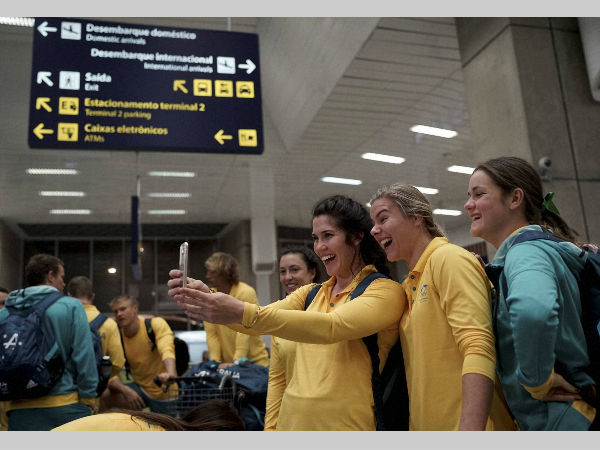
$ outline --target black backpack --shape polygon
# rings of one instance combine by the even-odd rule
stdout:
[[[52,328],[43,325],[43,319],[46,309],[59,299],[65,295],[60,292],[53,292],[35,305],[21,310],[10,306],[5,306],[10,313],[0,324],[0,337],[2,341],[0,348],[0,401],[35,398],[47,395],[64,373],[64,362],[54,335]]]
[[[89,323],[97,369],[98,379],[97,393],[99,397],[107,387],[109,376],[111,374],[105,372],[111,365],[109,357],[103,357],[101,338],[98,329],[104,323],[108,317],[101,313]]]
[[[178,376],[182,376],[188,369],[190,359],[189,350],[186,342],[174,335],[175,356],[176,370]],[[151,318],[146,318],[144,322],[147,334],[152,343],[152,352],[156,348],[155,335],[151,325]],[[122,330],[119,328],[123,350],[125,355],[125,348],[123,344],[122,334]],[[128,374],[130,373],[128,361],[126,359],[125,367]]]
[[[590,361],[590,365],[582,369],[595,380],[595,386],[575,386],[581,389],[579,393],[585,401],[596,408],[600,407],[599,393],[596,388],[600,382],[600,255],[582,249],[578,256],[585,259],[584,267],[581,273],[574,276],[579,280],[579,289],[582,310],[581,319]],[[498,288],[501,284],[505,296],[509,295],[506,277],[502,276],[502,270],[487,265],[486,272],[495,289],[495,299],[493,311],[494,328],[496,323]],[[556,242],[565,242],[547,231],[530,230],[523,233],[514,240],[513,246],[523,242],[534,240],[548,240]],[[568,382],[573,383],[568,374],[561,372],[558,363],[556,369]]]
[[[375,409],[375,415],[378,431],[408,431],[409,421],[408,392],[403,357],[400,340],[391,348],[382,372],[379,374],[379,352],[376,333],[362,338],[370,355],[372,370],[372,386]],[[389,278],[378,272],[373,272],[362,280],[350,295],[350,301],[362,295],[371,282],[379,278]],[[322,285],[318,284],[309,291],[305,300],[305,311],[312,302]]]

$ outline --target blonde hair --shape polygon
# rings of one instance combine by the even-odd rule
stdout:
[[[131,296],[125,295],[120,295],[111,300],[109,304],[110,307],[113,308],[115,304],[121,301],[125,301],[129,302],[131,306],[139,306],[136,298]]]
[[[237,284],[239,281],[239,265],[236,259],[230,254],[222,252],[214,252],[205,262],[205,268],[208,270],[214,271],[221,275],[227,282],[233,285]]]
[[[439,225],[433,219],[433,213],[431,205],[427,199],[418,189],[411,185],[397,183],[389,185],[381,186],[371,198],[371,204],[376,200],[383,197],[389,198],[395,202],[406,217],[422,217],[424,227],[431,237],[445,237],[446,235]]]

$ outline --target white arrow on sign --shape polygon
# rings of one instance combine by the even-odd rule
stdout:
[[[37,28],[40,33],[41,34],[45,37],[47,37],[49,31],[50,32],[56,32],[58,28],[54,27],[49,27],[47,21],[43,21]]]
[[[246,69],[247,73],[248,74],[252,73],[256,67],[254,63],[249,59],[246,59],[246,64],[239,64],[238,67],[242,69]]]
[[[40,71],[37,75],[37,84],[42,84],[42,82],[44,82],[49,86],[53,86],[53,83],[49,77],[51,76],[51,72],[44,71]]]

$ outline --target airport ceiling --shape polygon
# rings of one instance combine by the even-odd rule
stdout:
[[[449,165],[473,166],[478,159],[471,140],[455,23],[454,18],[267,18],[94,18],[94,20],[174,27],[258,33],[259,39],[265,149],[263,155],[238,155],[195,153],[30,149],[27,143],[32,58],[33,28],[0,25],[1,120],[0,125],[0,218],[24,237],[28,234],[18,224],[41,227],[45,224],[124,224],[130,222],[130,196],[136,194],[138,174],[141,188],[141,221],[145,224],[193,223],[222,224],[251,218],[254,210],[270,210],[259,203],[274,200],[274,217],[279,226],[310,227],[310,209],[319,198],[340,192],[366,203],[379,185],[398,181],[439,190],[437,194],[427,196],[435,208],[462,210],[469,175],[447,171]],[[450,139],[414,133],[409,128],[419,124],[454,130],[459,134]],[[78,168],[77,176],[27,175],[26,168]],[[464,213],[456,217],[437,215],[436,219],[446,228],[468,227],[468,216]],[[148,176],[149,170],[195,171],[194,178],[165,178]],[[403,164],[390,164],[360,158],[368,152],[405,157]],[[323,176],[342,177],[362,180],[362,185],[352,186],[320,182]],[[41,197],[39,191],[85,191],[85,197]],[[166,199],[147,197],[149,192],[190,192],[190,198]],[[91,214],[83,216],[49,215],[51,209],[91,209]],[[148,215],[148,209],[186,209],[186,215],[172,216]],[[272,176],[272,190],[261,178]]]

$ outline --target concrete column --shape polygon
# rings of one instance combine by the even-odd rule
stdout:
[[[479,162],[498,156],[518,156],[530,161],[536,168],[541,157],[550,157],[552,164],[543,186],[545,192],[554,191],[556,204],[563,217],[580,235],[581,239],[588,242],[600,240],[600,216],[590,207],[600,193],[599,177],[600,159],[596,157],[600,137],[600,103],[594,102],[589,87],[577,19],[519,18],[458,18],[457,29],[473,142]]]

